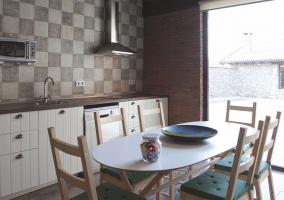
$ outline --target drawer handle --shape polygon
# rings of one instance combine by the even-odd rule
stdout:
[[[133,102],[132,101],[131,105],[135,105],[137,103]]]
[[[155,101],[158,103],[161,101],[158,99]]]
[[[16,118],[17,119],[21,119],[25,117],[21,114],[17,114],[19,115],[16,115],[15,119]]]
[[[58,113],[61,114],[65,114],[65,110],[62,110]]]
[[[131,119],[135,119],[137,117],[133,115],[132,117],[131,115]]]
[[[132,129],[131,131],[132,133],[136,132],[136,129]]]
[[[23,134],[19,134],[15,137],[18,139],[24,138],[24,135]]]
[[[23,154],[19,154],[15,157],[18,159],[20,159],[24,157]]]

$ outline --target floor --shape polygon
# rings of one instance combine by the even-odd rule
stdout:
[[[60,196],[59,189],[57,184],[55,184],[50,186],[22,196],[20,197],[12,199],[14,200],[61,200]],[[273,171],[274,186],[275,188],[276,200],[284,200],[284,174],[283,172]],[[268,200],[270,199],[269,192],[268,183],[266,179],[262,184],[262,188],[263,200]],[[70,196],[71,197],[82,192],[82,190],[80,189],[74,188],[73,186],[69,186],[68,188]],[[179,200],[180,198],[178,190],[179,186],[180,185],[176,185],[175,188],[175,200]],[[99,176],[98,174],[94,175],[96,184],[98,184]],[[153,195],[146,200],[154,200],[155,198]],[[168,199],[165,197],[163,197],[163,200],[164,200]]]

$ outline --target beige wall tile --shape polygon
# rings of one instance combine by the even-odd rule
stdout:
[[[113,69],[113,80],[116,81],[120,81],[121,79],[121,69]]]
[[[33,82],[34,80],[34,67],[32,66],[33,67],[27,66],[19,66],[19,82]]]
[[[61,82],[61,96],[71,96],[72,94],[72,86],[73,82]]]
[[[144,44],[143,45],[143,41],[144,43],[143,38],[136,38],[137,40],[137,48],[143,48]]]
[[[33,5],[24,3],[21,2],[20,5],[20,18],[29,19],[34,20],[34,10],[35,10]]]
[[[62,25],[61,28],[61,38],[64,39],[73,40],[73,27],[71,26]]]
[[[113,57],[105,56],[104,59],[104,68],[111,69],[113,68]]]
[[[48,76],[52,78],[53,80],[57,82],[60,81],[61,81],[61,68],[59,67],[49,67],[48,70]]]
[[[35,36],[48,37],[48,23],[45,22],[35,21]]]
[[[73,55],[71,54],[61,54],[61,67],[72,67],[73,65]]]
[[[129,47],[129,36],[125,35],[121,35],[121,44],[127,47]]]
[[[62,0],[62,10],[65,11],[73,13],[73,4],[74,6],[73,1],[67,0],[66,0]]]
[[[136,80],[136,70],[134,69],[130,69],[129,72],[129,80]]]
[[[95,68],[94,71],[94,81],[103,81],[104,79],[104,69],[99,69]]]
[[[99,18],[95,18],[95,30],[98,31],[104,31],[104,20]]]
[[[94,56],[92,55],[84,55],[84,68],[94,68]]]
[[[143,0],[137,0],[137,5],[141,7],[143,6]]]
[[[82,68],[73,68],[73,81],[84,80],[84,69]]]
[[[92,81],[87,81],[89,82],[85,82],[84,93],[86,95],[90,95],[94,94],[94,82]]]
[[[84,54],[84,42],[80,41],[73,41],[73,53],[76,54]]]
[[[36,63],[35,61],[34,66],[41,67],[48,67],[48,52],[37,52],[36,55]]]
[[[129,58],[126,58],[122,57],[121,60],[121,69],[129,69]]]
[[[84,41],[89,42],[94,42],[94,32],[95,34],[94,30],[85,29],[84,34]]]
[[[121,23],[129,25],[129,14],[123,13],[121,13]]]
[[[49,38],[48,41],[48,51],[51,52],[57,53],[61,53],[61,40],[56,38]]]
[[[104,93],[112,93],[113,89],[113,86],[112,81],[104,81]]]
[[[121,92],[125,93],[129,92],[129,81],[124,80],[122,81],[121,82]]]
[[[42,94],[43,96],[44,90],[44,82],[34,82],[34,98],[38,98],[38,100],[41,98],[39,98]]]
[[[3,100],[14,99],[18,99],[18,92],[19,86],[18,88],[18,83],[12,82],[8,82],[10,83],[2,83],[2,98]]]
[[[86,3],[85,4],[85,11],[84,15],[86,16],[95,17],[95,9],[94,5]]]
[[[2,66],[0,66],[0,82],[2,82]]]
[[[84,28],[84,15],[77,14],[73,14],[73,26],[76,27]]]
[[[35,0],[35,5],[43,7],[49,7],[49,1],[47,0]]]
[[[2,21],[2,31],[6,33],[13,33],[18,34],[19,32],[19,18],[12,17],[8,16],[3,16]]]
[[[61,24],[62,14],[62,12],[58,10],[53,9],[49,9],[49,23]]]

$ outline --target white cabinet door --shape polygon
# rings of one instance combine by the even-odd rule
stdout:
[[[1,174],[0,179],[0,189],[1,187],[0,195],[1,197],[6,196],[10,194],[11,194],[11,168],[10,155],[5,155],[0,157],[0,170]]]
[[[11,122],[10,121],[10,114],[1,114],[0,117],[0,127],[1,127],[0,131],[0,135],[7,134],[11,133],[10,126]]]
[[[29,112],[25,112],[21,113],[11,113],[10,115],[11,133],[19,132],[21,131],[25,131],[29,130],[29,126],[30,122],[29,117]]]

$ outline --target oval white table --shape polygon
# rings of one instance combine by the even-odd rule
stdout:
[[[246,127],[248,135],[256,132],[256,129],[243,125],[233,123],[221,122],[197,121],[199,122],[194,122],[182,123],[184,124],[204,126],[216,129],[218,132],[216,136],[205,140],[192,142],[177,141],[163,134],[160,129],[139,133],[125,137],[123,137],[106,142],[96,147],[92,152],[93,158],[98,162],[103,165],[118,169],[122,179],[125,183],[128,190],[133,191],[123,171],[157,172],[157,174],[152,180],[144,189],[140,194],[141,196],[148,197],[169,186],[187,177],[200,170],[200,169],[191,170],[186,174],[175,179],[169,183],[165,184],[157,189],[152,190],[152,189],[164,175],[169,174],[172,170],[190,166],[210,158],[217,156],[220,157],[208,163],[203,168],[219,160],[236,146],[238,136],[240,127]],[[147,133],[155,133],[160,135],[160,139],[162,143],[162,153],[160,158],[157,162],[151,163],[147,163],[143,161],[140,149],[140,144],[142,140],[142,135]]]

